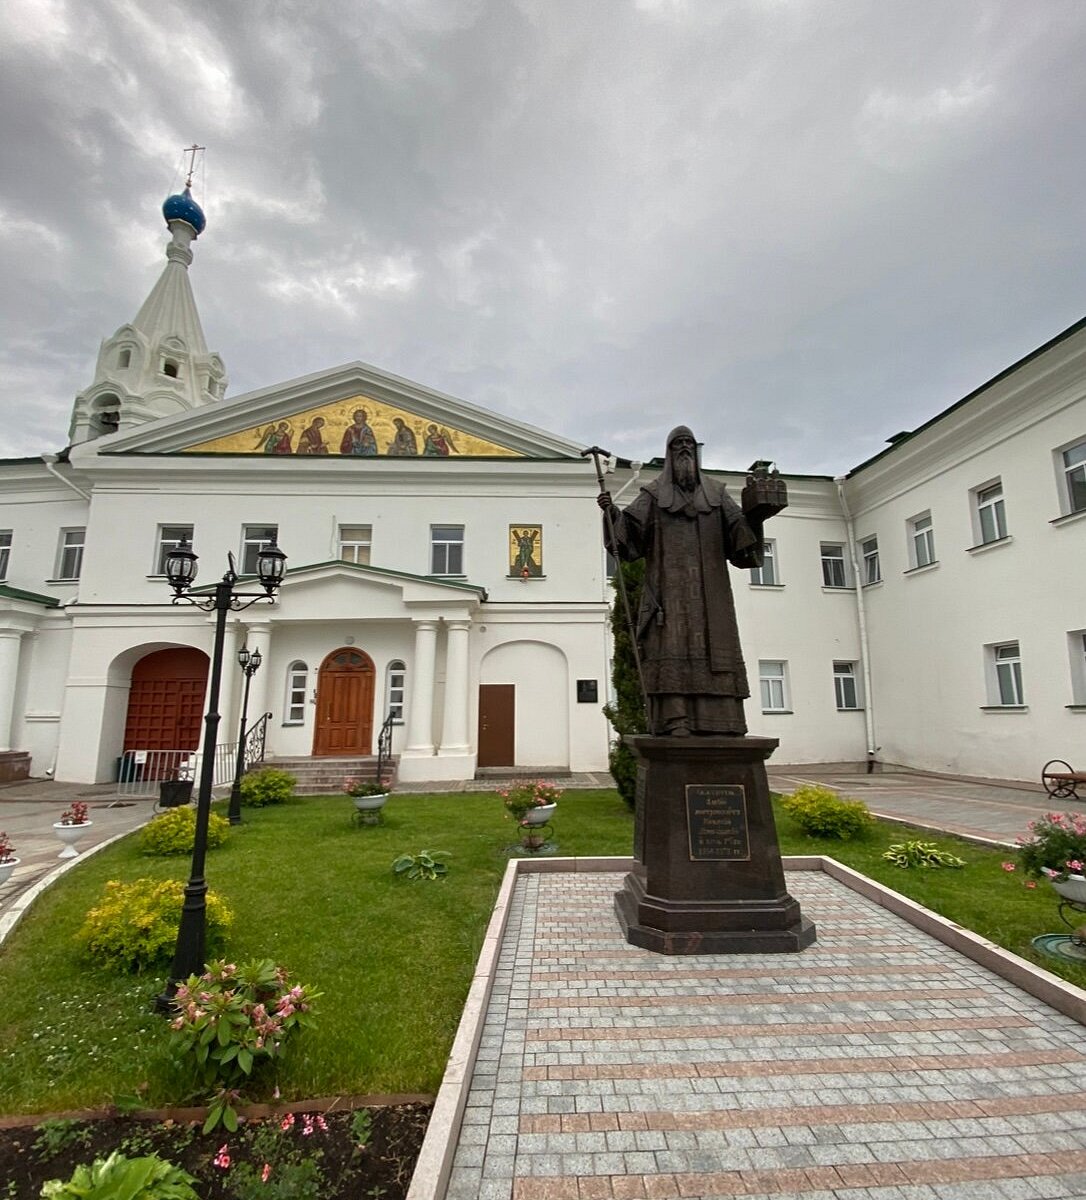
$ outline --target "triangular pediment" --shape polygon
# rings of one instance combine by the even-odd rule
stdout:
[[[487,599],[485,588],[462,581],[423,576],[382,568],[334,560],[289,568],[277,596],[277,604],[282,619],[296,620],[295,609],[308,620],[333,618],[357,620],[361,612],[370,620],[403,618],[406,611],[466,615]]]
[[[425,458],[434,462],[456,458],[579,458],[579,447],[574,443],[361,363],[353,363],[154,422],[133,432],[108,438],[97,445],[100,453],[155,453],[197,455],[256,456],[260,458]]]

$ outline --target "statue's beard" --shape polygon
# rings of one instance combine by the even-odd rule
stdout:
[[[678,487],[682,490],[688,492],[695,490],[698,482],[696,463],[690,455],[677,454],[674,465],[674,479]]]

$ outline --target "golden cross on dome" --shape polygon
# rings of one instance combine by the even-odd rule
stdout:
[[[185,187],[191,188],[197,153],[206,151],[206,147],[198,145],[194,143],[191,147],[186,148],[183,153],[191,156],[188,168],[187,177]]]

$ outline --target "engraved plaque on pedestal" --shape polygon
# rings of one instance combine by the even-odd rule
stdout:
[[[750,844],[745,791],[743,785],[705,784],[688,784],[685,788],[689,857],[691,861],[748,861],[750,857]]]

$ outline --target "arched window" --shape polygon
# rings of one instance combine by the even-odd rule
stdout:
[[[405,700],[406,678],[406,664],[401,660],[393,660],[388,664],[386,676],[386,715],[391,715],[395,724],[402,724]]]
[[[118,354],[118,367],[122,369],[127,368],[131,365],[131,348],[122,348]]]
[[[286,682],[285,725],[304,724],[308,689],[308,667],[304,661],[294,661],[288,666]]]

